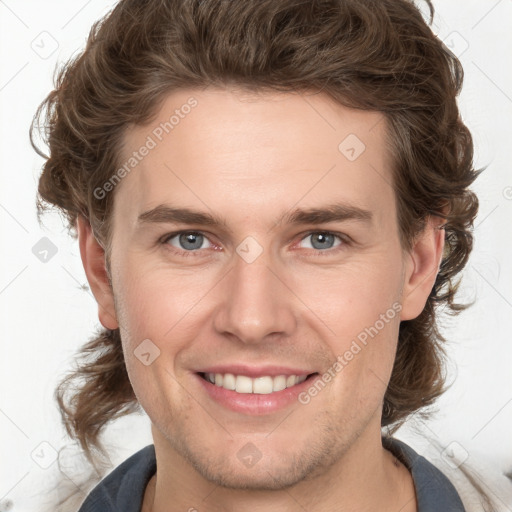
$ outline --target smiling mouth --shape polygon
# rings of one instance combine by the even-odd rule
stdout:
[[[208,373],[200,372],[199,375],[208,382],[218,387],[244,394],[269,394],[293,387],[318,374],[316,373],[301,375],[279,375],[274,377],[270,376],[263,376],[254,378],[244,375],[236,375],[229,373]]]

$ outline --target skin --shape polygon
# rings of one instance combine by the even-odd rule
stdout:
[[[138,400],[151,420],[158,470],[145,491],[143,510],[156,512],[186,510],[210,511],[313,510],[415,512],[417,506],[412,478],[408,470],[382,447],[380,426],[383,400],[395,356],[400,321],[415,318],[423,309],[440,266],[445,232],[437,229],[442,219],[431,218],[409,252],[400,246],[389,151],[385,143],[386,120],[377,112],[351,110],[322,95],[263,93],[257,95],[237,90],[210,88],[177,91],[168,97],[151,125],[132,127],[126,133],[122,162],[143,145],[151,131],[193,96],[199,103],[115,188],[111,265],[112,289],[107,280],[104,251],[83,217],[77,222],[82,260],[92,290],[99,305],[99,320],[108,329],[120,328],[129,377]],[[229,410],[206,395],[194,371],[211,363],[281,364],[321,373],[327,371],[364,328],[372,325],[395,303],[402,309],[307,405],[296,402],[282,410],[256,416]],[[281,214],[297,208],[323,207],[340,201],[371,211],[371,223],[352,219],[314,225],[278,223]],[[137,224],[138,215],[160,204],[191,208],[223,217],[227,227],[167,223]],[[147,338],[160,349],[160,356],[147,367],[134,356],[134,349]],[[191,250],[176,237],[162,242],[164,235],[179,231],[200,231],[205,237],[200,248]],[[352,162],[337,147],[351,133],[365,143],[366,150]],[[249,235],[262,247],[262,253],[250,264],[237,254],[236,248]],[[250,441],[262,456],[253,467],[245,467],[236,455]],[[314,233],[336,232],[342,236],[319,250]]]

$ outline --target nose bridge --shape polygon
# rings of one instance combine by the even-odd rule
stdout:
[[[234,256],[235,260],[231,269],[224,281],[223,298],[215,316],[214,323],[216,330],[220,333],[231,333],[245,343],[256,343],[264,340],[267,335],[277,333],[283,335],[289,335],[295,326],[295,320],[293,312],[292,295],[278,276],[277,266],[272,264],[271,257],[268,251],[257,250],[249,245],[240,244]]]

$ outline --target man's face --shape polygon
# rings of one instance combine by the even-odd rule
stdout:
[[[159,443],[191,464],[199,473],[213,482],[232,487],[281,488],[328,469],[355,443],[379,436],[382,402],[394,360],[398,334],[406,261],[400,245],[389,153],[384,143],[385,122],[379,113],[346,109],[323,96],[265,93],[257,96],[216,89],[173,92],[152,124],[127,131],[122,164],[144,145],[153,146],[116,188],[113,221],[112,275],[116,309],[129,376],[138,400],[151,419]],[[170,218],[147,213],[160,205],[175,209],[188,209],[220,219],[223,224],[205,223],[202,219]],[[333,219],[296,215],[297,211],[323,210],[339,204],[346,214]],[[179,109],[181,116],[168,133],[157,128]],[[192,96],[198,103],[192,108],[182,108]]]

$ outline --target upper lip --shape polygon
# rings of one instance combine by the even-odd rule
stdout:
[[[300,368],[293,368],[285,366],[277,366],[273,365],[261,366],[249,366],[241,364],[226,364],[222,365],[216,365],[203,368],[197,371],[197,373],[210,373],[242,375],[254,378],[265,376],[269,376],[273,377],[281,375],[289,376],[290,375],[294,375],[301,376],[315,373],[314,371]]]

